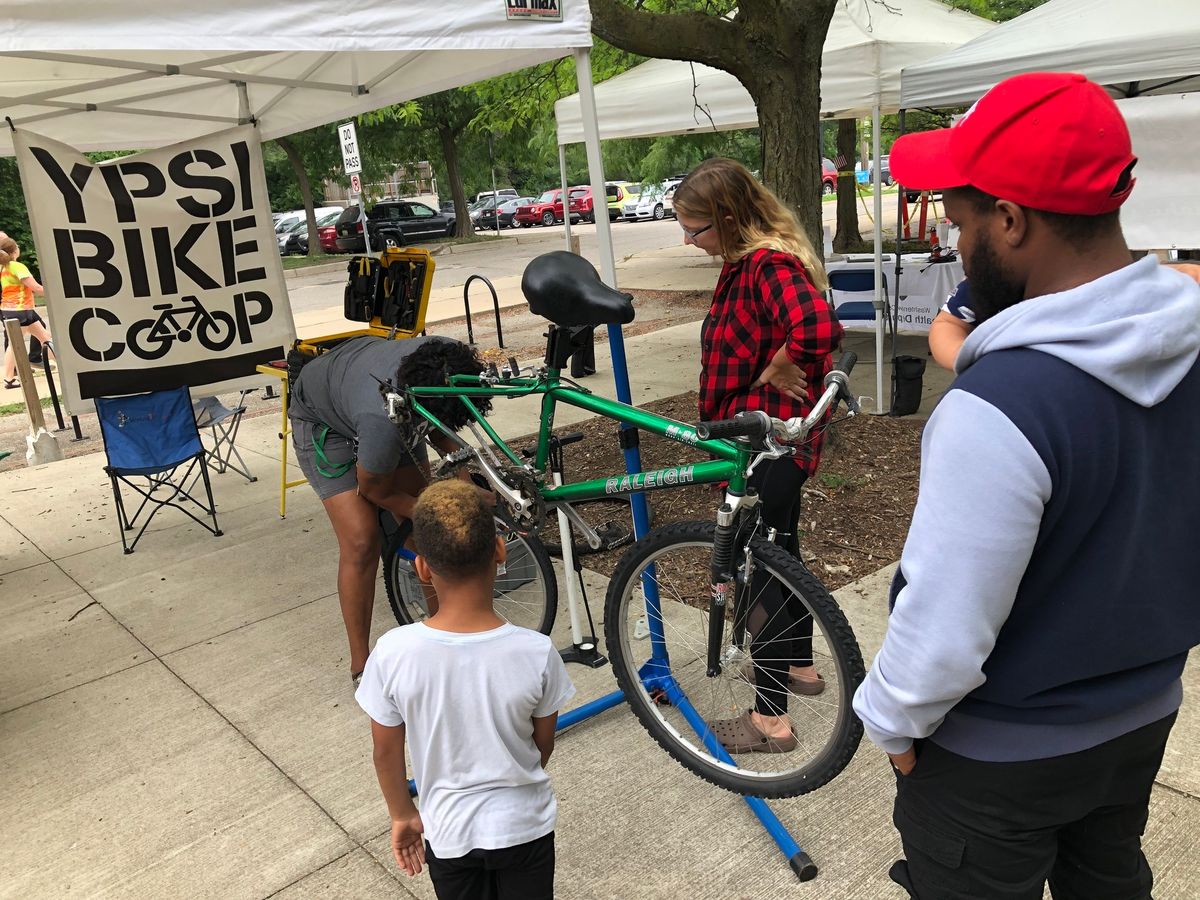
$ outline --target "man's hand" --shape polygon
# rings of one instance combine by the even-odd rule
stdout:
[[[888,754],[892,764],[901,774],[905,776],[909,775],[915,766],[916,762],[916,756],[914,748],[910,747],[909,749],[899,754]]]
[[[411,816],[392,820],[391,832],[391,847],[396,862],[410,877],[420,873],[425,860],[425,851],[423,837],[423,824],[419,814],[414,812]]]
[[[774,355],[771,360],[752,386],[757,387],[769,384],[781,392],[797,400],[805,400],[807,395],[807,380],[803,371],[787,355],[785,347],[781,347]]]

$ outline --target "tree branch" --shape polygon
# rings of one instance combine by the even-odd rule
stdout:
[[[739,76],[744,67],[745,43],[739,23],[701,12],[657,13],[631,7],[618,0],[590,0],[593,33],[618,48],[646,57],[674,59],[697,62],[725,70]]]

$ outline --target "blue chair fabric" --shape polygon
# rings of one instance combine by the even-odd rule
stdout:
[[[869,269],[847,269],[829,271],[830,292],[836,291],[850,293],[860,293],[875,292],[875,272]],[[873,301],[847,301],[836,307],[835,313],[839,321],[854,320],[864,320],[873,321],[876,317]],[[886,299],[888,293],[886,272],[883,276],[883,295]]]
[[[216,536],[220,536],[207,465],[207,452],[200,439],[188,388],[180,388],[115,398],[96,398],[95,402],[107,460],[105,471],[112,483],[124,553],[131,553],[158,511],[168,506],[178,509]],[[134,516],[128,515],[120,485],[126,486],[142,498]],[[198,483],[198,477],[203,479],[207,505],[185,486]],[[133,530],[141,514],[149,508],[140,529],[130,543],[125,533]],[[184,503],[197,507],[213,521],[211,526],[192,511]],[[144,486],[133,479],[146,478]]]

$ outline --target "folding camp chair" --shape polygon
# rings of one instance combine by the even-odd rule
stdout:
[[[216,396],[204,396],[192,404],[198,429],[208,429],[211,435],[211,446],[206,447],[210,463],[217,475],[231,469],[244,477],[251,483],[258,479],[251,473],[236,446],[236,440],[242,417],[246,410],[244,399],[249,390],[243,390],[239,396],[237,406],[232,409],[224,406]]]
[[[104,468],[112,483],[124,553],[131,553],[156,513],[167,505],[179,510],[216,536],[220,536],[208,472],[206,451],[200,439],[187,387],[117,398],[97,398],[95,402],[108,465]],[[207,507],[185,488],[197,466],[204,485],[208,503]],[[141,496],[142,500],[133,516],[128,516],[118,481]],[[133,542],[127,542],[126,531],[131,531],[148,505],[149,509]],[[212,519],[211,527],[190,509],[176,501],[187,501]],[[141,477],[148,481],[144,487],[132,479]]]

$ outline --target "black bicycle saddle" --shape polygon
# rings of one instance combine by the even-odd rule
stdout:
[[[602,282],[596,269],[581,256],[565,251],[555,251],[538,256],[527,265],[522,278],[522,290],[531,311],[561,326],[591,326],[613,324],[627,324],[634,319],[633,296],[609,287]]]

